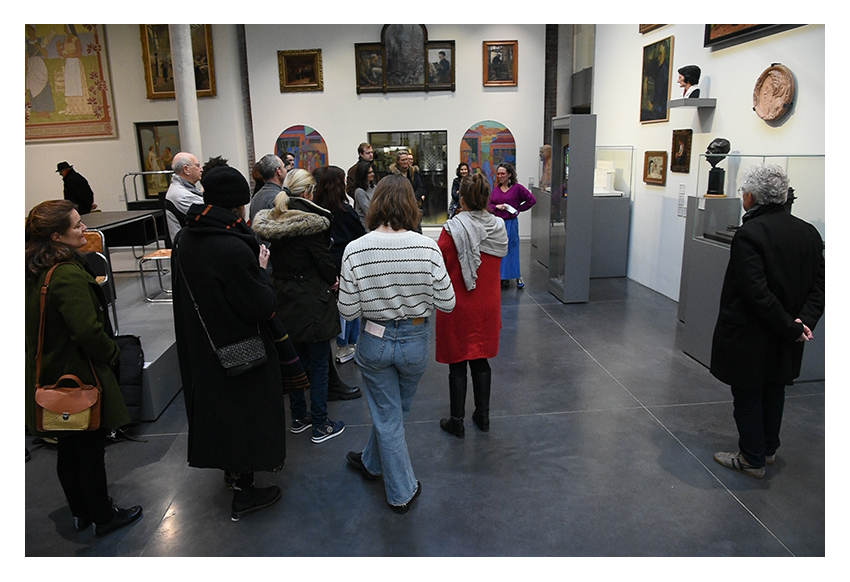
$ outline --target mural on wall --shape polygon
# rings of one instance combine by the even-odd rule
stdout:
[[[274,152],[277,156],[282,158],[285,153],[292,153],[295,157],[295,166],[312,172],[315,168],[328,166],[328,154],[327,145],[323,137],[313,128],[303,125],[294,125],[284,130],[276,140]]]
[[[673,54],[673,35],[654,43],[645,46],[643,50],[643,65],[641,79],[641,90],[640,123],[646,123],[667,121],[669,115],[667,103],[670,97],[670,90],[672,75],[671,65]]]
[[[108,62],[104,42],[103,25],[63,24],[25,25],[26,70],[25,81],[25,140],[86,139],[115,137],[117,133],[108,74]]]
[[[490,120],[484,120],[473,125],[465,132],[460,145],[460,161],[468,164],[471,173],[479,171],[485,175],[492,189],[494,184],[496,169],[500,163],[509,163],[516,166],[516,146],[514,137],[508,128],[498,122]]]

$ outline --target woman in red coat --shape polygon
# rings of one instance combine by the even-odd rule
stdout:
[[[460,189],[460,209],[457,215],[446,222],[438,240],[456,295],[456,308],[450,313],[438,312],[436,320],[436,358],[438,362],[449,364],[450,418],[440,420],[441,428],[459,438],[465,437],[463,424],[467,387],[467,361],[471,370],[475,409],[472,416],[473,422],[484,432],[489,431],[489,405],[491,378],[491,370],[487,359],[497,356],[501,323],[500,264],[508,249],[508,241],[504,220],[486,211],[490,195],[489,184],[482,174],[463,178]]]

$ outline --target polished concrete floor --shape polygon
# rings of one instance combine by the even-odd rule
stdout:
[[[287,436],[287,461],[282,473],[257,475],[258,485],[278,484],[284,496],[275,506],[232,523],[230,516],[231,493],[224,487],[221,471],[189,468],[186,461],[187,425],[181,392],[157,420],[131,428],[132,439],[108,445],[106,454],[111,496],[122,506],[142,504],[142,520],[103,539],[75,529],[55,473],[56,452],[25,439],[32,458],[25,466],[25,556],[522,556],[825,556],[825,382],[802,383],[788,388],[781,449],[762,481],[723,468],[712,460],[714,451],[737,449],[730,391],[681,350],[682,329],[676,303],[628,279],[593,279],[588,304],[563,305],[546,291],[546,269],[530,260],[528,243],[522,245],[526,288],[503,290],[501,354],[492,361],[491,432],[482,434],[467,418],[465,440],[441,432],[439,419],[448,415],[447,367],[433,361],[421,381],[405,431],[421,493],[408,515],[396,515],[387,506],[381,481],[366,481],[346,465],[345,452],[363,448],[371,421],[365,398],[329,404],[331,417],[347,423],[343,435],[317,446],[307,433]],[[146,345],[170,340],[170,305],[143,305],[132,315],[140,293],[137,274],[118,274],[121,333],[138,333]],[[354,362],[339,366],[343,379],[361,385]]]

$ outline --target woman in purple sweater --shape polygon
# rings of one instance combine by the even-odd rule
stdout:
[[[494,215],[504,219],[508,237],[508,253],[501,261],[501,287],[507,287],[510,279],[517,279],[517,289],[521,289],[525,286],[521,276],[519,250],[519,241],[518,218],[519,212],[527,210],[536,203],[536,199],[530,191],[518,182],[516,172],[513,166],[507,163],[503,163],[498,166],[496,174],[497,183],[491,195],[488,208]]]

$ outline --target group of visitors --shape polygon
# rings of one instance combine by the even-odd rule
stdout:
[[[257,170],[265,185],[253,197],[245,176],[224,162],[204,171],[192,154],[175,154],[173,186],[202,200],[189,206],[173,240],[173,301],[175,332],[188,420],[188,460],[190,467],[222,469],[225,486],[232,490],[231,519],[236,521],[281,499],[280,487],[255,485],[255,473],[280,471],[286,458],[285,394],[289,394],[290,433],[309,431],[316,445],[343,434],[345,423],[328,417],[331,385],[341,399],[359,398],[361,389],[341,384],[335,369],[331,341],[337,339],[336,362],[356,361],[373,423],[363,447],[347,453],[347,462],[368,480],[383,479],[387,502],[393,511],[405,514],[422,491],[408,452],[404,424],[428,362],[433,317],[437,362],[449,365],[449,416],[440,421],[441,430],[464,439],[468,377],[473,391],[472,423],[482,432],[490,431],[491,360],[498,353],[501,324],[501,289],[509,278],[524,286],[519,270],[517,214],[536,203],[509,164],[499,165],[494,193],[484,175],[461,163],[452,192],[454,207],[436,242],[418,232],[422,215],[414,185],[406,172],[392,173],[377,182],[370,144],[361,144],[359,161],[347,173],[334,165],[311,172],[291,167],[272,153],[259,160]],[[714,459],[725,466],[760,478],[776,454],[785,386],[799,373],[802,349],[823,312],[823,244],[812,228],[783,210],[781,171],[759,166],[744,179],[745,224],[732,242],[732,257],[721,300],[711,372],[732,386],[741,441],[739,453],[718,453]],[[116,379],[119,350],[104,306],[105,299],[79,251],[85,244],[85,227],[74,202],[60,200],[41,203],[30,211],[26,223],[26,419],[32,434],[39,434],[34,396],[36,385],[69,373],[102,386],[102,419],[98,431],[58,432],[57,472],[76,526],[102,536],[140,518],[142,507],[118,508],[108,495],[104,456],[105,432],[130,422]],[[235,370],[226,366],[222,349],[249,342],[260,354]],[[765,256],[764,245],[784,251]],[[44,281],[55,265],[49,287]]]

